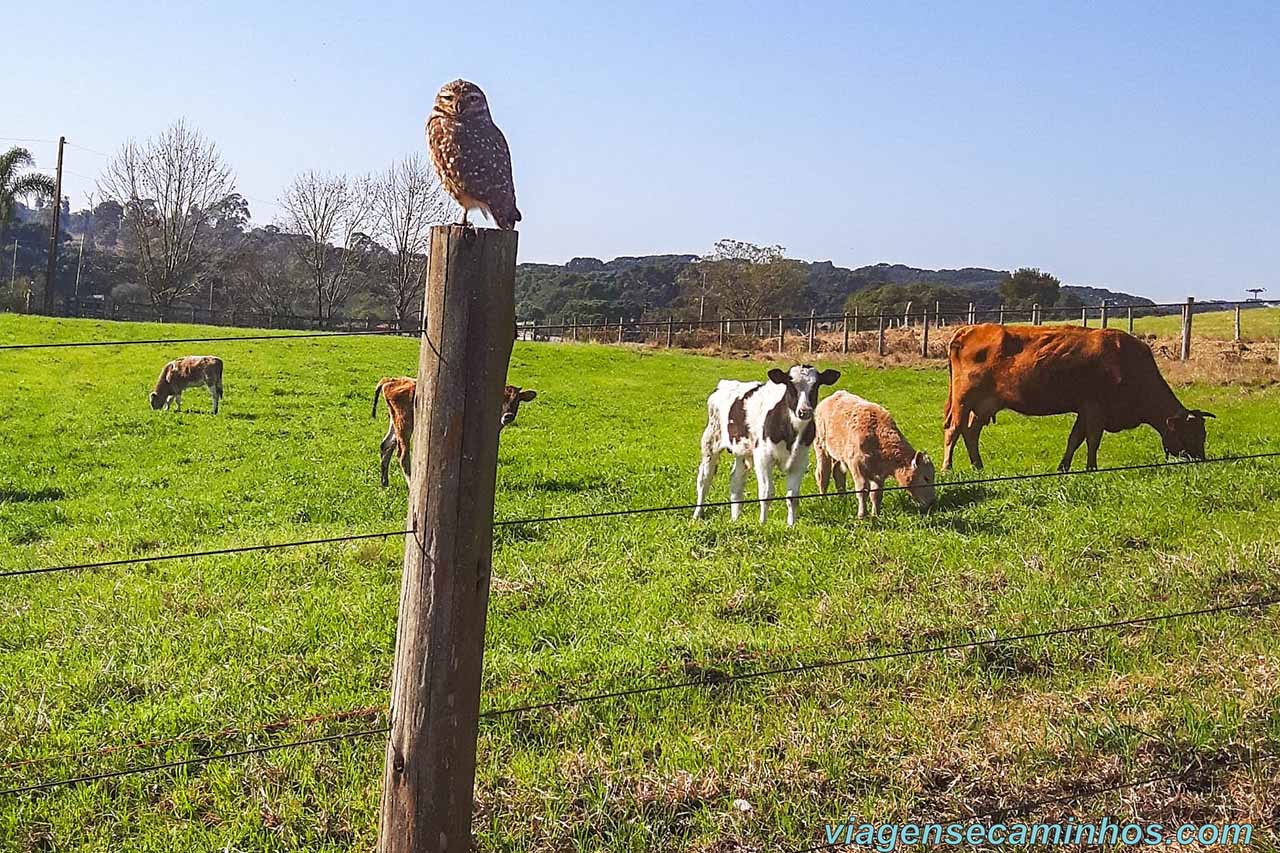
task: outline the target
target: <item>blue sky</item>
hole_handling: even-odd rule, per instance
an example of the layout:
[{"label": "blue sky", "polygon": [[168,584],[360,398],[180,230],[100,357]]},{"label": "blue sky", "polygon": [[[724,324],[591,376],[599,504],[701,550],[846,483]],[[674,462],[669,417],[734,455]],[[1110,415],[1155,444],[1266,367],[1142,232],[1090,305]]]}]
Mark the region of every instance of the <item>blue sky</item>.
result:
[{"label": "blue sky", "polygon": [[[422,124],[439,84],[460,76],[481,84],[511,145],[522,222],[521,260],[559,262],[575,256],[707,251],[720,236],[784,245],[792,256],[852,266],[887,261],[929,267],[1039,265],[1070,283],[1104,286],[1164,299],[1241,296],[1245,286],[1280,287],[1280,4],[921,4],[591,3],[496,4],[280,2],[192,4],[69,2],[59,4],[62,64],[51,73],[36,42],[7,68],[0,137],[57,137],[109,154],[130,137],[146,138],[182,116],[219,143],[258,222],[272,221],[280,188],[302,169],[364,173],[424,147]],[[79,207],[104,161],[87,150],[68,148],[66,188]],[[4,14],[15,30],[39,34],[50,22],[42,4],[24,3]],[[41,167],[53,166],[52,145],[31,143]]]}]

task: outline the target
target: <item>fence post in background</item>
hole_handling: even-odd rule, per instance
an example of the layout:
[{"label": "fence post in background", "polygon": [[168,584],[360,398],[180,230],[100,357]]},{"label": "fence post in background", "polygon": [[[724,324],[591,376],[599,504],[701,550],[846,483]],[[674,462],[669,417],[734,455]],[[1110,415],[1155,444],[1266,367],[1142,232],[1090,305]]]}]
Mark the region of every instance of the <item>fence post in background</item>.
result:
[{"label": "fence post in background", "polygon": [[538,322],[536,319],[532,321],[531,332],[531,336],[530,338],[531,342],[537,342],[538,338],[538,331],[539,327]]},{"label": "fence post in background", "polygon": [[1185,362],[1189,360],[1191,352],[1192,319],[1194,308],[1194,297],[1188,296],[1183,311],[1180,359]]},{"label": "fence post in background", "polygon": [[492,532],[500,405],[512,344],[517,232],[436,225],[431,232],[424,312],[427,328],[421,336],[407,525],[413,532],[406,537],[391,693],[390,733],[387,741],[377,850],[381,853],[424,853],[429,850],[464,851],[470,849],[482,663],[492,557]]},{"label": "fence post in background", "polygon": [[814,350],[815,335],[816,325],[816,309],[811,309],[811,313],[808,326],[808,334],[807,351],[811,354]]},{"label": "fence post in background", "polygon": [[968,324],[972,325],[976,323],[976,319],[975,304],[971,301],[968,305],[968,309],[967,316]]},{"label": "fence post in background", "polygon": [[1238,343],[1241,339],[1241,307],[1237,304],[1234,308],[1234,335],[1233,340]]},{"label": "fence post in background", "polygon": [[882,307],[878,314],[878,353],[882,358],[886,353],[885,326],[885,317]]},{"label": "fence post in background", "polygon": [[1128,333],[1132,335],[1134,331],[1134,321],[1133,308],[1131,305],[1127,307],[1127,317]]},{"label": "fence post in background", "polygon": [[1104,300],[1100,308],[1100,322],[1101,328],[1105,329],[1108,328],[1109,318],[1109,305],[1107,300]]},{"label": "fence post in background", "polygon": [[843,316],[843,334],[842,353],[848,354],[849,349],[849,337],[850,333],[849,316],[847,312]]},{"label": "fence post in background", "polygon": [[1081,324],[1083,328],[1088,328],[1087,307],[1082,306],[1081,311]]},{"label": "fence post in background", "polygon": [[618,330],[618,338],[617,343],[622,345],[624,338],[624,317],[620,315]]},{"label": "fence post in background", "polygon": [[908,300],[904,309],[902,326],[905,328],[909,328],[909,321],[912,305],[912,301]]},{"label": "fence post in background", "polygon": [[726,322],[723,317],[718,319],[718,347],[723,352],[725,344],[725,332]]},{"label": "fence post in background", "polygon": [[784,318],[780,315],[777,317],[778,323],[778,353],[780,354],[784,352],[785,338]]},{"label": "fence post in background", "polygon": [[998,321],[1000,325],[1005,325],[1005,304],[1000,304],[998,312]]},{"label": "fence post in background", "polygon": [[853,326],[852,330],[854,334],[857,334],[859,330],[859,308],[855,305],[853,313]]},{"label": "fence post in background", "polygon": [[670,314],[667,322],[666,345],[667,348],[671,348],[673,340],[673,318]]},{"label": "fence post in background", "polygon": [[190,322],[194,325],[197,321],[197,310],[194,306],[191,309],[191,318]]},{"label": "fence post in background", "polygon": [[929,331],[930,321],[927,306],[922,313],[922,330],[921,353],[922,358],[928,358]]},{"label": "fence post in background", "polygon": [[1032,325],[1040,325],[1040,308],[1039,303],[1033,303],[1031,311],[1031,317]]},{"label": "fence post in background", "polygon": [[943,324],[943,320],[940,301],[935,301],[935,309],[934,324],[936,328],[941,328]]}]

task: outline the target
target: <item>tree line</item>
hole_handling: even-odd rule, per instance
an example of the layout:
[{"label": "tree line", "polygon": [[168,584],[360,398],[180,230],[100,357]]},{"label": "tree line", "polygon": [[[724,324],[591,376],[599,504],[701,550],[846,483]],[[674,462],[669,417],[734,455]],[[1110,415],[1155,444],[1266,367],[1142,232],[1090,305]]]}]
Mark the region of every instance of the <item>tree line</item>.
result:
[{"label": "tree line", "polygon": [[[421,155],[410,156],[376,173],[352,176],[306,171],[297,175],[278,197],[279,214],[271,225],[252,226],[249,200],[237,190],[234,172],[211,140],[181,120],[146,142],[127,142],[106,162],[88,209],[73,212],[62,198],[58,264],[52,285],[54,305],[67,310],[91,300],[147,304],[160,316],[184,306],[265,314],[310,316],[326,322],[343,315],[372,315],[403,325],[413,321],[420,309],[429,227],[455,219],[456,208]],[[10,266],[4,303],[13,310],[43,303],[52,190],[49,186],[25,184],[0,181],[1,244]],[[18,168],[31,164],[27,153],[15,148],[9,154]]]}]

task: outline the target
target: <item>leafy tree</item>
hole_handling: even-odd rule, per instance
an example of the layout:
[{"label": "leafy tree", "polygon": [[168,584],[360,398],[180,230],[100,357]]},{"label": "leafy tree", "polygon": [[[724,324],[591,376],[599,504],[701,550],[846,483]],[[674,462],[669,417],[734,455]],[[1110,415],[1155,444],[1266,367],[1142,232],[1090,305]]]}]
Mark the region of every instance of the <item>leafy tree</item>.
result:
[{"label": "leafy tree", "polygon": [[1030,307],[1033,303],[1044,307],[1054,306],[1059,299],[1061,283],[1058,278],[1037,268],[1024,268],[1018,269],[1001,282],[999,289],[1005,304],[1011,307]]},{"label": "leafy tree", "polygon": [[761,246],[743,241],[723,239],[716,243],[711,253],[697,264],[697,276],[689,275],[684,280],[686,287],[696,286],[699,303],[710,296],[719,309],[735,317],[755,317],[784,310],[800,301],[806,288],[807,276],[804,267],[800,262],[786,258],[782,246]]},{"label": "leafy tree", "polygon": [[6,231],[15,201],[19,198],[33,196],[40,200],[51,200],[55,194],[56,188],[54,180],[49,176],[34,172],[23,173],[22,170],[34,166],[34,160],[26,149],[19,147],[14,147],[0,155],[0,236]]}]

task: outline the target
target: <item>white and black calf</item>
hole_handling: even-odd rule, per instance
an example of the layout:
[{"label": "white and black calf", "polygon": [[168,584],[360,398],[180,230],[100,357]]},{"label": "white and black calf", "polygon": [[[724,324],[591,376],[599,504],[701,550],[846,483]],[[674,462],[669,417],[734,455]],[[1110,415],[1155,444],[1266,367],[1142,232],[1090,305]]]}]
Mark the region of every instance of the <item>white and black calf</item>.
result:
[{"label": "white and black calf", "polygon": [[696,518],[701,518],[709,488],[716,474],[720,452],[729,452],[735,457],[730,479],[731,519],[739,518],[748,466],[754,467],[758,484],[761,523],[765,523],[773,490],[772,478],[775,466],[786,472],[787,482],[788,525],[794,525],[800,487],[808,466],[809,452],[815,437],[814,413],[821,385],[834,385],[841,373],[831,369],[820,371],[809,365],[796,365],[787,370],[771,369],[765,383],[722,380],[708,399],[708,422],[701,441],[702,456],[698,476]]}]

